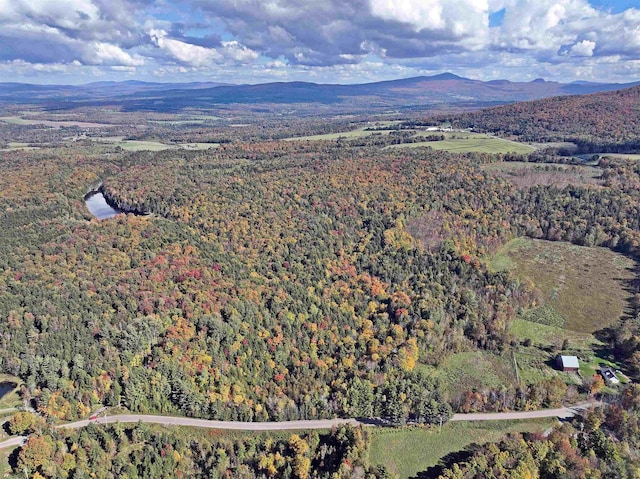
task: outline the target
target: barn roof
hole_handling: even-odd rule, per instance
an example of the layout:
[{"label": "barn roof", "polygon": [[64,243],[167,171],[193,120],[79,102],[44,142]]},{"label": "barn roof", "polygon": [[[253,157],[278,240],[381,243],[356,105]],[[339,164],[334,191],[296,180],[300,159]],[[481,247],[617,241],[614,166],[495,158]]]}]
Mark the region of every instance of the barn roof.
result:
[{"label": "barn roof", "polygon": [[566,368],[579,368],[579,364],[578,359],[576,356],[566,356],[562,355],[560,358],[561,360],[562,366]]}]

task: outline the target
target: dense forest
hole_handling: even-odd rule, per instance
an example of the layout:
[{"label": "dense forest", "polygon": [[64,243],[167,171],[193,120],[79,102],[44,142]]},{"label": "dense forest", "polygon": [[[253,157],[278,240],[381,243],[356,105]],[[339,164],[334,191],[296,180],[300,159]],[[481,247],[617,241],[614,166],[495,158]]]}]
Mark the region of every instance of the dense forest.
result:
[{"label": "dense forest", "polygon": [[455,127],[472,128],[508,136],[513,135],[522,141],[535,142],[571,142],[576,144],[580,153],[617,152],[636,152],[640,150],[640,87],[636,86],[628,89],[587,95],[557,97],[513,104],[453,116],[445,115],[440,120],[450,121]]},{"label": "dense forest", "polygon": [[110,426],[97,426],[93,424],[79,431],[38,429],[11,459],[17,472],[28,471],[30,478],[97,478],[145,479],[175,477],[249,479],[253,478],[312,479],[331,479],[359,477],[365,479],[384,479],[392,477],[382,467],[370,465],[368,454],[369,441],[367,430],[346,426],[340,427],[326,433],[230,434],[219,431],[189,433],[179,430],[164,430],[139,423],[133,427],[117,424]]}]

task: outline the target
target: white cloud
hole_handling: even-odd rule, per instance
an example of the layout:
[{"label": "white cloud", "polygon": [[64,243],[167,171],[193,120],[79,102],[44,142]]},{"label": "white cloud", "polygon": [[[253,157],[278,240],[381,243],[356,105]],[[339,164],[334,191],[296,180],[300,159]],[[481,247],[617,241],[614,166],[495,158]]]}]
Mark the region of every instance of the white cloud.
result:
[{"label": "white cloud", "polygon": [[258,58],[259,54],[236,41],[229,41],[221,42],[221,46],[217,48],[208,48],[168,37],[167,31],[161,30],[151,30],[150,35],[153,42],[161,49],[178,61],[185,64],[196,67],[204,67],[213,65],[228,60],[239,63],[248,63],[252,62]]},{"label": "white cloud", "polygon": [[7,2],[10,6],[9,10],[23,17],[29,18],[39,22],[46,23],[54,27],[58,27],[68,29],[76,29],[82,24],[88,22],[97,20],[100,15],[100,10],[94,3],[89,0],[49,0],[45,1],[35,0],[11,0]]},{"label": "white cloud", "polygon": [[[630,8],[618,14],[591,6],[588,0],[173,0],[0,0],[0,63],[7,79],[7,65],[12,65],[16,72],[44,72],[49,64],[52,72],[82,71],[84,75],[130,73],[149,79],[155,71],[173,80],[215,76],[223,81],[279,74],[294,79],[316,78],[325,81],[363,81],[449,71],[477,78],[517,78],[542,77],[570,80],[571,75],[594,80],[637,76],[640,57],[640,8]],[[489,15],[504,9],[504,16],[497,26],[489,27]]]},{"label": "white cloud", "polygon": [[125,66],[129,67],[134,66],[140,66],[144,64],[144,59],[138,55],[133,56],[126,52],[116,45],[100,42],[95,42],[90,45],[86,54],[85,53],[86,63],[90,64],[105,65]]},{"label": "white cloud", "polygon": [[488,28],[488,21],[489,7],[488,0],[391,0],[370,0],[371,11],[373,15],[386,20],[396,21],[412,25],[416,31],[426,30],[431,31],[441,31],[446,30],[454,37],[459,37],[471,35],[480,37],[484,37],[484,30]]},{"label": "white cloud", "polygon": [[416,30],[427,29],[443,29],[446,23],[442,17],[442,12],[443,8],[439,0],[412,1],[400,2],[392,0],[371,0],[371,7],[373,15],[388,20],[397,21],[410,24],[414,26]]},{"label": "white cloud", "polygon": [[629,9],[619,14],[615,14],[592,7],[587,0],[505,0],[505,15],[501,26],[492,30],[494,48],[506,50],[519,50],[525,55],[527,51],[536,58],[551,62],[558,61],[571,57],[590,57],[594,55],[608,56],[618,53],[623,53],[640,58],[640,9]]},{"label": "white cloud", "polygon": [[208,66],[222,59],[222,55],[214,49],[207,48],[173,39],[167,37],[167,32],[160,30],[153,30],[149,33],[153,41],[158,47],[166,52],[178,61],[194,66]]},{"label": "white cloud", "polygon": [[250,49],[245,46],[240,44],[236,41],[229,41],[225,42],[222,42],[222,53],[225,57],[233,60],[237,62],[244,63],[252,62],[258,58],[258,53]]},{"label": "white cloud", "polygon": [[588,40],[583,40],[573,45],[572,45],[568,52],[570,56],[583,57],[589,57],[593,56],[594,50],[596,46],[596,42]]}]

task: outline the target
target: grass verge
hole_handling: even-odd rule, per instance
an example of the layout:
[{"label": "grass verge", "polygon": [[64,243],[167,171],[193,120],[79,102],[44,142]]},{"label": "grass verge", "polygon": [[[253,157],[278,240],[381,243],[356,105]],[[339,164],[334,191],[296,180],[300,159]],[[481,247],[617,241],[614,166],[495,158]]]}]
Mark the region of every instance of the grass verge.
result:
[{"label": "grass verge", "polygon": [[438,464],[440,460],[449,454],[460,451],[470,445],[498,441],[508,433],[544,431],[554,423],[556,419],[536,419],[538,420],[512,421],[465,422],[445,424],[440,433],[438,428],[414,428],[379,430],[373,431],[370,453],[371,464],[378,464],[386,466],[391,473],[403,479],[414,477],[419,473]]}]

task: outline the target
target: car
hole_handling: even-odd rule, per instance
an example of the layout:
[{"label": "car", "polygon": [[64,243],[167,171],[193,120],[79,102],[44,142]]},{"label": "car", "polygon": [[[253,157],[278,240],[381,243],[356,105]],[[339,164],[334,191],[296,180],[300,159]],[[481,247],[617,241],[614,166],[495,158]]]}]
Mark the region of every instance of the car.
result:
[{"label": "car", "polygon": [[608,384],[617,384],[620,382],[613,371],[609,368],[601,368],[600,372],[604,379]]},{"label": "car", "polygon": [[93,415],[89,417],[89,420],[92,421],[97,420],[99,416],[96,414],[97,415]]}]

